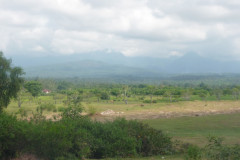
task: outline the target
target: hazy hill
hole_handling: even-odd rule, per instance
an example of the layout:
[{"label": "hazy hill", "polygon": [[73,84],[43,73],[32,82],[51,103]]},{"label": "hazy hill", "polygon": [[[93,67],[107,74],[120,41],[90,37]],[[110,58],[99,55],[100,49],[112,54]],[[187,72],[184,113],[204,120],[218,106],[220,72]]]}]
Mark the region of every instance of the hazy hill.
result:
[{"label": "hazy hill", "polygon": [[211,73],[240,73],[240,61],[220,61],[202,57],[197,54],[192,53],[186,54],[181,57],[162,58],[140,57],[127,57],[119,53],[109,53],[102,51],[100,52],[95,52],[83,54],[66,55],[34,57],[26,56],[12,57],[14,64],[22,66],[26,72],[28,77],[34,76],[45,77],[93,77],[116,76],[122,76],[153,77],[162,76],[168,74],[174,74]]},{"label": "hazy hill", "polygon": [[91,78],[108,77],[119,76],[124,76],[145,77],[155,77],[159,76],[159,74],[154,72],[151,72],[147,70],[134,67],[129,67],[125,66],[108,64],[103,62],[96,61],[90,60],[81,60],[83,61],[78,61],[63,63],[47,65],[43,66],[33,67],[29,67],[25,68],[25,70],[27,77],[46,77],[65,78],[70,77]]},{"label": "hazy hill", "polygon": [[194,53],[190,54],[187,54],[182,57],[179,58],[170,63],[165,66],[165,71],[167,71],[169,73],[240,73],[240,69],[239,71],[240,66],[240,62],[236,61],[219,61],[202,57],[196,54],[192,54]]}]

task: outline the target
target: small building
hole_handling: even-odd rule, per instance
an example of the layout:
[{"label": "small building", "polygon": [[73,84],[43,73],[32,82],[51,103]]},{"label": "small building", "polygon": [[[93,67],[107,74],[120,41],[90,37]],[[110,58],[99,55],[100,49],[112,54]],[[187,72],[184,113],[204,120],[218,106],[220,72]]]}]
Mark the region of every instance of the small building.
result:
[{"label": "small building", "polygon": [[41,91],[46,94],[52,93],[51,92],[51,90],[45,89]]}]

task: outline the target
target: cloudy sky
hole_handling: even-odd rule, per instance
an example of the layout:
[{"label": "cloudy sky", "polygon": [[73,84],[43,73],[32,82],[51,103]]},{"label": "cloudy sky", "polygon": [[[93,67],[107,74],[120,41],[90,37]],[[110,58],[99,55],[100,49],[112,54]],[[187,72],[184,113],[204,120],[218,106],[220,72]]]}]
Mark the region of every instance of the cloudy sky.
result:
[{"label": "cloudy sky", "polygon": [[104,50],[108,52],[120,52],[127,56],[144,56],[161,57],[180,56],[190,52],[194,52],[207,57],[222,59],[240,59],[240,0],[132,0],[0,0],[0,49],[7,55],[13,56],[22,54],[29,55],[70,54],[79,54]]}]

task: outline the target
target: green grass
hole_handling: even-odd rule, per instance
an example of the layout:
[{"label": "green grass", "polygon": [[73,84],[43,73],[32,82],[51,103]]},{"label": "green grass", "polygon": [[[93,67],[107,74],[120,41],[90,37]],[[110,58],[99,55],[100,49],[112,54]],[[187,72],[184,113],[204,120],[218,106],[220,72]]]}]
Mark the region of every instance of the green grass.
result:
[{"label": "green grass", "polygon": [[206,143],[208,135],[209,136],[213,136],[222,137],[224,138],[224,142],[228,144],[236,144],[236,143],[240,144],[240,113],[234,113],[236,114],[214,115],[209,116],[191,117],[185,117],[165,119],[158,119],[144,120],[143,122],[148,124],[154,128],[156,129],[160,129],[167,133],[175,139],[176,139],[202,146]]}]

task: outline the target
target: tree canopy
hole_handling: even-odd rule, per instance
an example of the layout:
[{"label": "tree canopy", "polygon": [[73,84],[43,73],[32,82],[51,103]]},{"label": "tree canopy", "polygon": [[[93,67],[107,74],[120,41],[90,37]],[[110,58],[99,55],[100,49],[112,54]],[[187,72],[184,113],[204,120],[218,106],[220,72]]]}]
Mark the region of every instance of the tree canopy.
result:
[{"label": "tree canopy", "polygon": [[42,91],[42,86],[40,82],[36,81],[28,81],[24,86],[28,91],[29,92],[30,92],[33,97],[36,97],[40,95]]},{"label": "tree canopy", "polygon": [[21,76],[24,74],[23,70],[19,67],[12,67],[11,64],[11,59],[8,59],[4,57],[3,52],[0,52],[0,112],[2,112],[2,109],[7,106],[10,102],[11,98],[16,98],[17,96],[18,91],[19,91],[24,80]]}]

